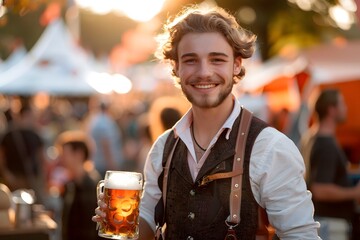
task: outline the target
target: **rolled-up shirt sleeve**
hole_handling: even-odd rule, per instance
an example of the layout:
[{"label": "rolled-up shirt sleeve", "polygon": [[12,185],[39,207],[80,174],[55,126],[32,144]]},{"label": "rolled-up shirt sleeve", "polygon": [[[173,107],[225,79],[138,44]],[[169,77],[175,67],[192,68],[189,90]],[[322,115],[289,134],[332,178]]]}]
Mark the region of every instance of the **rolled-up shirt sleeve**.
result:
[{"label": "rolled-up shirt sleeve", "polygon": [[319,239],[317,232],[319,224],[313,220],[314,208],[311,198],[311,193],[308,191],[303,177],[305,169],[304,162],[298,149],[292,141],[274,128],[268,127],[263,130],[258,136],[252,149],[250,165],[250,178],[252,190],[255,198],[260,205],[266,209],[270,223],[276,229],[276,233],[280,239]]},{"label": "rolled-up shirt sleeve", "polygon": [[155,231],[156,223],[155,225],[154,215],[155,207],[161,197],[162,192],[159,188],[158,183],[158,178],[162,171],[162,160],[164,147],[168,134],[169,136],[170,131],[167,131],[157,139],[150,150],[145,163],[144,170],[144,181],[145,179],[143,195],[141,200],[140,209],[140,217],[144,219],[149,225]]}]

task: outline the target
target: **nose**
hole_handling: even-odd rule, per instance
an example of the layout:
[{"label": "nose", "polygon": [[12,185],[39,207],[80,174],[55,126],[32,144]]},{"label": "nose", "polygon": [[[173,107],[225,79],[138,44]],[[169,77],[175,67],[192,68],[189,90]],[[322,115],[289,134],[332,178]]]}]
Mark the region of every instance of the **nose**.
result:
[{"label": "nose", "polygon": [[206,79],[212,76],[213,72],[213,71],[210,64],[206,61],[201,61],[199,65],[197,73],[200,78],[202,79]]}]

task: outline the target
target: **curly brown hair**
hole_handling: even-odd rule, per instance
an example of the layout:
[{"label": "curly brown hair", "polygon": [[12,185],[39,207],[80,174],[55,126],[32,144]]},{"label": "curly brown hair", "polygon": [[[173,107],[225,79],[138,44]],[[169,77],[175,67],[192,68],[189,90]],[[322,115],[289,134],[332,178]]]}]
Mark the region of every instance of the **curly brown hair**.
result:
[{"label": "curly brown hair", "polygon": [[[173,19],[169,18],[167,22],[164,26],[163,33],[159,35],[157,39],[159,44],[157,51],[155,54],[159,59],[170,62],[173,68],[175,65],[178,61],[178,45],[183,36],[188,33],[198,33],[217,32],[223,35],[232,48],[234,53],[235,58],[240,57],[243,59],[250,58],[254,52],[255,49],[256,35],[250,31],[241,27],[236,20],[234,16],[222,8],[216,7],[209,9],[200,9],[194,5],[191,7],[187,7],[182,11]],[[234,82],[237,82],[242,79],[245,74],[245,68],[242,66],[240,73],[234,77]],[[174,69],[173,69],[172,74],[175,78],[176,82],[179,83],[179,80],[176,76]]]}]

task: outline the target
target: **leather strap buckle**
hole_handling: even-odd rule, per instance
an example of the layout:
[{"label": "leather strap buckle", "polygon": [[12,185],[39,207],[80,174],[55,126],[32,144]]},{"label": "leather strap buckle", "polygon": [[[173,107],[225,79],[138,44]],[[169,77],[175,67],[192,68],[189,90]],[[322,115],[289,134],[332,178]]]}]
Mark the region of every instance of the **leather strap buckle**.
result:
[{"label": "leather strap buckle", "polygon": [[225,222],[228,227],[228,230],[224,240],[238,240],[237,236],[236,238],[236,233],[234,229],[232,229],[238,225],[239,224],[231,225],[226,221]]},{"label": "leather strap buckle", "polygon": [[229,172],[221,173],[217,173],[205,176],[200,180],[199,185],[199,186],[203,186],[207,184],[212,181],[219,179],[230,178],[238,176],[243,174],[243,168],[239,169],[237,169],[233,171]]}]

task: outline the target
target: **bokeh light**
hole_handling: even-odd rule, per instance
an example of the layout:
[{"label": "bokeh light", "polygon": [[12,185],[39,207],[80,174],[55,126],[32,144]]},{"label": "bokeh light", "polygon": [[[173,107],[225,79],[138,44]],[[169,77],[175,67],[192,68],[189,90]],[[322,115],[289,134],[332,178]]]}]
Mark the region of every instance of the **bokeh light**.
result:
[{"label": "bokeh light", "polygon": [[123,75],[119,74],[111,74],[104,72],[101,73],[97,72],[90,72],[88,75],[87,80],[90,85],[98,92],[102,94],[109,94],[113,92],[115,92],[120,94],[124,94],[130,92],[132,88],[132,81]]},{"label": "bokeh light", "polygon": [[165,0],[150,0],[152,1],[144,0],[138,0],[126,1],[116,0],[118,1],[110,0],[104,0],[100,1],[96,0],[76,0],[77,5],[81,8],[88,9],[93,12],[97,14],[105,14],[113,12],[125,15],[132,19],[136,21],[145,22],[150,20],[154,17],[161,11],[164,4]]},{"label": "bokeh light", "polygon": [[337,26],[341,28],[341,29],[348,30],[354,22],[354,18],[352,14],[341,6],[337,5],[338,6],[331,7],[329,10],[329,14],[332,19],[336,22]]}]

